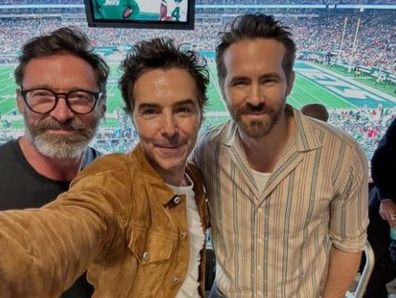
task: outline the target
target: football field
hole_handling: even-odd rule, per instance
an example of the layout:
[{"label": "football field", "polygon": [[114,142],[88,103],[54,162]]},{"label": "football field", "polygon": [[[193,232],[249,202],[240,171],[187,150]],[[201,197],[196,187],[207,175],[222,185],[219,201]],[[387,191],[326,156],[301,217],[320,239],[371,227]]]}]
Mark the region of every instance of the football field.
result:
[{"label": "football field", "polygon": [[[374,108],[381,104],[387,108],[396,107],[396,98],[390,94],[386,93],[359,81],[354,80],[352,76],[344,75],[314,63],[297,61],[295,65],[296,77],[293,91],[286,101],[296,108],[299,108],[308,103],[321,103],[330,109],[351,109],[363,107]],[[13,115],[11,123],[12,127],[17,128],[22,128],[23,124],[18,114],[15,102],[15,91],[16,87],[14,82],[13,73],[14,66],[10,65],[2,65],[0,68],[0,116]],[[205,122],[204,126],[211,126],[226,121],[229,116],[225,105],[221,98],[221,94],[217,79],[216,71],[214,62],[210,61],[208,65],[211,79],[208,91],[209,102],[205,112]],[[110,62],[111,72],[107,87],[108,97],[107,106],[108,104],[106,119],[102,125],[106,128],[121,126],[119,114],[122,109],[123,105],[120,93],[118,89],[118,80],[119,76],[118,63]]]}]

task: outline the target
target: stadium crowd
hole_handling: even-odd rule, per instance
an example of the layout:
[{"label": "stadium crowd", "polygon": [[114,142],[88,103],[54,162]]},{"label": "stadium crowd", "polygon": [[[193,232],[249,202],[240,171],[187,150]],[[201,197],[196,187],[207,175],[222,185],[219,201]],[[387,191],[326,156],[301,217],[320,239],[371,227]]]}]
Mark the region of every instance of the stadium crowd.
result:
[{"label": "stadium crowd", "polygon": [[[380,5],[383,4],[387,5],[390,4],[394,4],[393,0],[267,0],[264,4],[278,4],[282,5],[287,4],[323,4],[327,5],[342,4],[376,4]],[[83,0],[3,0],[0,4],[7,5],[14,5],[47,4],[83,4]],[[231,1],[227,0],[197,0],[196,3],[198,5],[229,5]],[[233,0],[231,4],[244,5],[258,5],[263,4],[263,0]]]},{"label": "stadium crowd", "polygon": [[[264,4],[279,4],[283,5],[292,4],[323,4],[327,5],[344,4],[394,4],[393,0],[271,0],[267,0]],[[230,3],[228,0],[197,0],[196,4],[207,5],[223,4],[225,5]],[[263,0],[235,0],[231,3],[241,5],[258,5],[263,4]]]},{"label": "stadium crowd", "polygon": [[[340,9],[332,10],[295,9],[291,10],[274,10],[274,13],[280,16],[284,23],[292,28],[299,51],[328,52],[343,53],[338,57],[345,63],[357,63],[369,67],[380,67],[396,74],[396,10],[368,10],[360,12]],[[84,10],[74,8],[58,8],[64,13],[48,14],[47,10],[33,7],[28,14],[24,12],[18,17],[0,17],[0,41],[2,45],[0,53],[0,63],[14,63],[17,55],[16,50],[25,42],[32,37],[65,25],[75,25],[80,26],[86,31],[96,47],[113,47],[117,49],[113,55],[122,57],[125,53],[121,49],[118,53],[118,46],[133,45],[143,37],[147,39],[166,35],[172,37],[176,42],[201,51],[213,51],[216,43],[217,33],[223,30],[225,25],[237,14],[246,12],[245,8],[197,8],[195,31],[193,35],[190,31],[177,30],[169,31],[146,29],[104,28],[87,28]],[[395,112],[394,110],[380,110],[364,109],[341,111],[331,111],[330,122],[348,132],[360,141],[365,150],[370,158],[378,141]],[[114,151],[126,151],[134,142],[136,136],[132,127],[128,125],[120,128],[103,128],[95,141],[97,148],[105,152]],[[82,0],[4,0],[1,4],[82,4]],[[14,133],[6,116],[0,118],[0,142]],[[271,0],[269,3],[323,3],[326,1],[302,0]],[[230,4],[229,0],[198,0],[196,4]],[[234,0],[231,4],[256,4],[262,1],[252,0]],[[338,3],[362,3],[369,0],[342,0]],[[354,44],[356,29],[358,23],[360,24],[355,45]],[[374,115],[381,115],[378,121],[372,121]],[[373,2],[389,3],[389,0],[377,0]],[[343,36],[342,50],[340,45]],[[34,13],[36,17],[30,17]]]},{"label": "stadium crowd", "polygon": [[369,160],[370,160],[375,149],[379,141],[394,118],[396,114],[396,108],[387,109],[380,106],[374,109],[368,108],[363,108],[343,110],[330,110],[329,123],[339,128],[352,136],[360,143]]},{"label": "stadium crowd", "polygon": [[[336,10],[332,13],[321,10],[291,10],[281,16],[285,24],[293,28],[295,38],[299,51],[334,52],[345,63],[358,64],[369,67],[378,67],[395,73],[396,49],[396,10],[389,10],[381,11],[373,10],[361,12],[346,10]],[[0,56],[7,55],[8,59],[16,56],[15,49],[32,36],[49,31],[60,26],[76,24],[83,27],[94,42],[95,46],[115,46],[132,45],[143,37],[148,38],[164,35],[170,36],[180,43],[186,43],[192,45],[196,50],[213,51],[213,45],[216,44],[217,33],[223,30],[224,26],[236,14],[246,12],[243,8],[226,9],[222,8],[201,9],[197,10],[195,31],[192,35],[190,31],[170,31],[141,29],[87,28],[84,12],[72,13],[64,7],[64,13],[46,17],[44,13],[42,17],[0,18],[0,41],[2,45]],[[358,33],[355,40],[356,29]],[[276,10],[277,15],[281,10]],[[341,55],[337,54],[341,50]],[[346,21],[345,31],[344,25]]]},{"label": "stadium crowd", "polygon": [[[351,135],[359,142],[367,156],[370,160],[379,141],[396,115],[396,108],[384,108],[380,106],[377,108],[368,108],[329,110],[329,123],[337,127]],[[137,140],[137,133],[129,120],[127,115],[121,115],[122,121],[120,127],[107,128],[102,125],[97,136],[94,140],[92,146],[97,149],[103,152],[126,152],[136,144]],[[2,116],[0,119],[0,144],[22,132],[11,125],[12,120],[10,120],[13,116]],[[209,120],[201,127],[204,130],[211,126],[211,120]]]},{"label": "stadium crowd", "polygon": [[[329,123],[337,127],[351,135],[359,142],[367,156],[370,160],[379,141],[394,118],[396,114],[396,109],[385,109],[381,107],[375,109],[367,108],[336,110],[330,110]],[[125,125],[121,128],[105,129],[101,129],[93,145],[97,149],[104,152],[127,152],[137,141],[137,135],[132,125]],[[206,123],[202,128],[204,131],[210,124]]]}]

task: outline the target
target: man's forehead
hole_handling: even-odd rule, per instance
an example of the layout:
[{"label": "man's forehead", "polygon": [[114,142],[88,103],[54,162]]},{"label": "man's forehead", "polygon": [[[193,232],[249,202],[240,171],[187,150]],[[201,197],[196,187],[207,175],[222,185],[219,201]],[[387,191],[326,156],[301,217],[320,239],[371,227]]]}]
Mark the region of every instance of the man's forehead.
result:
[{"label": "man's forehead", "polygon": [[58,54],[34,58],[28,62],[24,70],[23,83],[24,86],[35,87],[39,86],[57,89],[76,89],[80,88],[85,89],[92,90],[97,88],[97,74],[91,65],[83,59],[71,54],[65,53]]},{"label": "man's forehead", "polygon": [[174,104],[188,99],[197,100],[198,95],[196,83],[187,70],[176,68],[170,69],[159,69],[151,70],[141,75],[134,85],[133,90],[135,100],[135,104],[148,103],[152,104],[156,103],[160,105],[167,104]]},{"label": "man's forehead", "polygon": [[276,56],[283,56],[285,52],[285,48],[283,44],[275,39],[271,38],[248,38],[240,40],[234,43],[225,51],[224,56],[225,59],[231,59],[237,57],[246,57],[250,55],[254,55],[255,57]]}]

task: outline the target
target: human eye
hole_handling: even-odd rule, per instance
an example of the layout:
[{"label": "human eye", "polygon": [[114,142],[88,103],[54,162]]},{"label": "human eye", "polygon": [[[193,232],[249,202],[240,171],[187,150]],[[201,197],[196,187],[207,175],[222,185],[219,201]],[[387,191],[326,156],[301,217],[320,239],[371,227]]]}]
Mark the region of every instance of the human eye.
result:
[{"label": "human eye", "polygon": [[187,115],[192,114],[194,112],[194,108],[190,105],[181,105],[183,106],[178,106],[176,109],[176,113],[180,114],[184,114]]},{"label": "human eye", "polygon": [[147,108],[143,110],[142,113],[142,114],[147,115],[155,114],[156,113],[156,109],[152,108]]},{"label": "human eye", "polygon": [[38,90],[33,90],[28,92],[27,95],[28,99],[33,101],[43,103],[41,102],[46,102],[53,101],[55,98],[54,94],[51,92],[47,90],[43,89],[36,89]]},{"label": "human eye", "polygon": [[160,113],[160,109],[158,107],[152,106],[144,106],[139,108],[139,113],[142,117],[147,118],[152,118],[159,114]]},{"label": "human eye", "polygon": [[260,81],[261,84],[270,84],[275,83],[279,81],[279,78],[275,76],[266,76],[260,79]]},{"label": "human eye", "polygon": [[233,80],[232,80],[230,85],[233,87],[243,87],[248,85],[249,84],[248,80],[244,79],[235,79]]},{"label": "human eye", "polygon": [[79,90],[78,91],[74,91],[70,93],[69,94],[69,101],[73,102],[71,103],[89,104],[95,101],[95,97],[94,94],[85,91]]}]

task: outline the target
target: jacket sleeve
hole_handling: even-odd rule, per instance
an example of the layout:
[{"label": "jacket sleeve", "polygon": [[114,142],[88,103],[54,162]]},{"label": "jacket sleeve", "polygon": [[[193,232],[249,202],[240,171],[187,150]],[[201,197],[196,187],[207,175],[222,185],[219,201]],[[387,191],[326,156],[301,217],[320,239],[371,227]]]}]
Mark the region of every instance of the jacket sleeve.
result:
[{"label": "jacket sleeve", "polygon": [[381,140],[372,158],[371,163],[371,172],[374,184],[379,190],[380,199],[393,199],[396,203],[396,189],[394,186],[396,179],[396,118],[391,124],[384,136]]},{"label": "jacket sleeve", "polygon": [[114,220],[117,210],[122,210],[118,204],[118,197],[128,192],[126,185],[120,182],[121,176],[125,176],[125,172],[115,170],[108,170],[109,164],[105,162],[100,161],[94,163],[80,174],[73,183],[69,191],[61,195],[53,202],[39,209],[32,209],[0,212],[0,297],[58,297],[84,271],[100,252],[107,239],[111,239],[115,228]]}]

